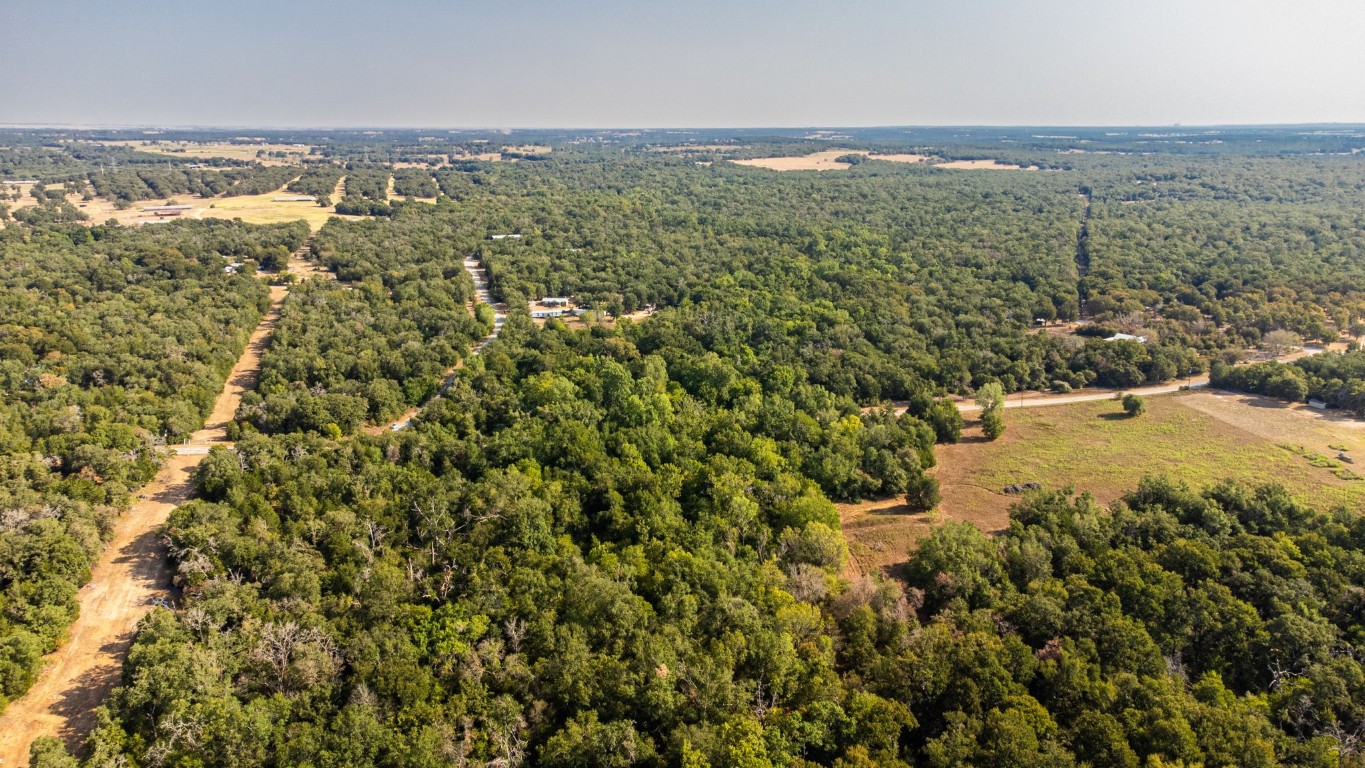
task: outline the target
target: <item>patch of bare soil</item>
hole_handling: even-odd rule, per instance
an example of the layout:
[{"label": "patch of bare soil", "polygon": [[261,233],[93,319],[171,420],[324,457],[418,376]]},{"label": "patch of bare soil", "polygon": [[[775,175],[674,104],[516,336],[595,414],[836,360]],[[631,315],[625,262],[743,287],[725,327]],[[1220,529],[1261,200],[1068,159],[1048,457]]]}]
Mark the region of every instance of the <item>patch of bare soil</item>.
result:
[{"label": "patch of bare soil", "polygon": [[1262,396],[1213,390],[1190,394],[1177,400],[1180,404],[1210,415],[1220,421],[1276,443],[1305,447],[1316,453],[1334,455],[1337,451],[1327,446],[1340,445],[1365,454],[1365,423],[1339,411],[1318,410],[1301,403],[1289,403]]},{"label": "patch of bare soil", "polygon": [[[978,422],[971,422],[964,431],[960,442],[935,446],[936,466],[929,472],[939,481],[942,498],[937,511],[942,520],[971,522],[988,534],[998,533],[1009,526],[1009,507],[1018,499],[981,483],[975,472],[980,446],[985,440]],[[1007,431],[1000,441],[1012,441],[1018,438]]]},{"label": "patch of bare soil", "polygon": [[835,504],[839,511],[842,531],[848,543],[850,558],[845,572],[846,576],[863,575],[879,571],[887,575],[895,575],[896,570],[908,560],[909,553],[915,542],[933,529],[930,515],[911,513],[900,496],[887,499]]}]

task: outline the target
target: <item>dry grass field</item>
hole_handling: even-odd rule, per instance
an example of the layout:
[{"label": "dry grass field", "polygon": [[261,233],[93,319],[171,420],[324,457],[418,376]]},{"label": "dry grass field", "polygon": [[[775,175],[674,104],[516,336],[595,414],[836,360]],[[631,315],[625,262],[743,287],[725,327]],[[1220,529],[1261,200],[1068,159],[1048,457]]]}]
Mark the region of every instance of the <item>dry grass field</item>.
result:
[{"label": "dry grass field", "polygon": [[1069,486],[1092,493],[1101,504],[1111,503],[1130,490],[1146,475],[1164,475],[1200,488],[1228,478],[1251,484],[1278,482],[1297,498],[1319,509],[1365,509],[1365,480],[1345,479],[1356,465],[1334,462],[1341,446],[1362,457],[1358,474],[1365,475],[1365,422],[1261,397],[1213,392],[1199,392],[1149,398],[1145,415],[1127,419],[1117,402],[1109,400],[1006,411],[1006,433],[996,441],[986,442],[973,422],[961,443],[936,447],[937,467],[932,471],[941,484],[943,500],[933,515],[908,515],[899,499],[838,505],[854,568],[864,572],[875,569],[890,570],[906,560],[908,549],[938,521],[968,520],[989,533],[1007,528],[1009,506],[1019,498],[1002,492],[1004,485],[1033,481],[1051,489]]},{"label": "dry grass field", "polygon": [[874,155],[866,150],[833,149],[802,156],[762,158],[731,161],[737,164],[782,172],[807,170],[822,171],[847,169],[853,166],[849,163],[837,161],[837,158],[853,154],[866,156],[872,159],[904,163],[921,163],[929,160],[929,156],[909,154]]},{"label": "dry grass field", "polygon": [[1035,171],[1040,170],[1035,166],[1025,167],[1013,164],[1003,163],[993,159],[987,160],[962,160],[938,163],[934,167],[949,169],[980,170],[1022,170]]},{"label": "dry grass field", "polygon": [[[141,151],[167,155],[187,159],[221,158],[249,162],[259,162],[264,165],[278,165],[295,164],[310,151],[311,147],[306,145],[255,143],[214,143],[129,140],[104,143],[126,146]],[[261,152],[287,152],[287,158],[257,156]]]},{"label": "dry grass field", "polygon": [[[260,224],[304,220],[316,231],[330,218],[337,215],[332,207],[323,208],[310,202],[278,202],[273,199],[288,192],[283,188],[264,194],[206,199],[191,195],[177,195],[168,199],[144,200],[121,209],[111,201],[98,197],[88,201],[82,200],[80,195],[67,195],[67,201],[87,216],[90,225],[102,224],[112,219],[124,226],[141,226],[150,222],[171,221],[181,218],[240,218],[245,222]],[[143,211],[143,207],[163,205],[189,205],[193,208],[177,217],[159,217]],[[12,211],[36,204],[26,186],[21,190],[25,196],[18,202],[6,202]],[[342,178],[332,196],[333,201],[340,200],[344,182]],[[357,219],[363,217],[341,216],[340,218]]]},{"label": "dry grass field", "polygon": [[747,148],[741,145],[697,144],[685,144],[683,145],[672,145],[651,147],[649,151],[665,153],[708,152],[731,151]]},{"label": "dry grass field", "polygon": [[[265,194],[219,198],[208,200],[195,199],[187,201],[197,206],[192,215],[196,218],[239,218],[249,223],[261,224],[305,220],[314,231],[321,227],[328,219],[338,216],[332,207],[324,208],[312,202],[276,202],[272,199],[283,192],[279,190]],[[341,216],[346,219],[357,219],[363,217]]]},{"label": "dry grass field", "polygon": [[889,162],[913,164],[929,162],[932,158],[930,156],[917,154],[868,154],[869,159]]}]

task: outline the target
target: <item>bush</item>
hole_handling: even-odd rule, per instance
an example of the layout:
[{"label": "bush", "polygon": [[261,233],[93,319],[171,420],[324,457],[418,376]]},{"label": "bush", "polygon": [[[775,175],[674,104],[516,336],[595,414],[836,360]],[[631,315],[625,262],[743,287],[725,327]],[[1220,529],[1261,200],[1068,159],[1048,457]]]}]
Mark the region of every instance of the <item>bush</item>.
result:
[{"label": "bush", "polygon": [[1144,399],[1134,394],[1127,394],[1122,399],[1122,406],[1126,414],[1130,417],[1140,416],[1144,413],[1146,408]]}]

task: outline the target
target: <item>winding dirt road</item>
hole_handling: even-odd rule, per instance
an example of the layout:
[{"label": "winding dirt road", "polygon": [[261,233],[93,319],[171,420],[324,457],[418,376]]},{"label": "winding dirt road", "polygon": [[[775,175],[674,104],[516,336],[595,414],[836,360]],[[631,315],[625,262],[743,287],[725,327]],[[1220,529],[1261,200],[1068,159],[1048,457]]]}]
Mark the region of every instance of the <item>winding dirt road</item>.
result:
[{"label": "winding dirt road", "polygon": [[289,291],[276,285],[270,292],[271,303],[225,383],[204,426],[190,437],[189,444],[203,447],[202,451],[171,454],[154,479],[140,490],[129,510],[116,521],[113,537],[92,569],[91,579],[79,592],[80,617],[68,628],[69,640],[46,658],[37,681],[24,696],[10,703],[0,720],[0,768],[29,765],[29,745],[40,736],[59,736],[72,751],[79,748],[95,723],[95,710],[120,680],[121,663],[133,639],[138,621],[157,605],[169,600],[172,573],[157,532],[172,510],[191,496],[193,470],[206,455],[208,445],[227,444],[226,426],[235,413],[244,392],[253,388],[269,337],[279,319],[280,308]]}]

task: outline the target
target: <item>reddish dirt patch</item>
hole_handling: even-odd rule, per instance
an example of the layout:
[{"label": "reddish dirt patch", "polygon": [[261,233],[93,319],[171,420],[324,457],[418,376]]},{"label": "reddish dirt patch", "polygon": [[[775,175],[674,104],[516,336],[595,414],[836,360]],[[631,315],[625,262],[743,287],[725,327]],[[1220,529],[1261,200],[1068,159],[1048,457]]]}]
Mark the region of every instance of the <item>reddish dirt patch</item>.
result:
[{"label": "reddish dirt patch", "polygon": [[929,515],[911,513],[900,497],[887,499],[837,504],[840,515],[842,531],[848,543],[850,556],[845,576],[861,575],[879,571],[888,575],[895,575],[897,568],[908,560],[908,553],[916,541],[931,530],[933,524]]}]

